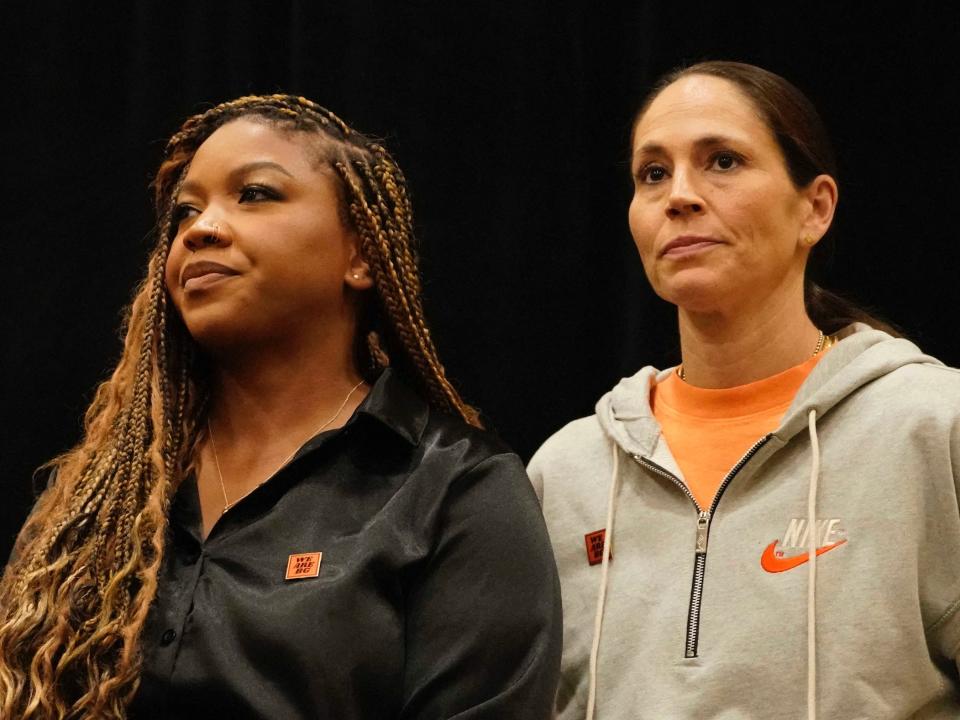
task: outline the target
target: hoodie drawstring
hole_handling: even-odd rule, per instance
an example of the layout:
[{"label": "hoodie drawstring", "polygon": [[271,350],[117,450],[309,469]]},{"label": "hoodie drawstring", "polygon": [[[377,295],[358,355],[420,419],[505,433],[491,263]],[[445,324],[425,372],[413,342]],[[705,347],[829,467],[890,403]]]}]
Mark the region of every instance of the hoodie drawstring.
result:
[{"label": "hoodie drawstring", "polygon": [[818,536],[816,522],[816,511],[817,491],[820,468],[820,455],[816,421],[816,409],[810,409],[808,416],[808,423],[812,455],[811,472],[808,489],[807,525],[808,531],[808,592],[807,615],[807,648],[808,652],[807,671],[807,720],[816,720],[816,584],[817,544]]},{"label": "hoodie drawstring", "polygon": [[[820,453],[815,408],[808,412],[808,426],[812,453],[811,470],[808,488],[807,526],[808,530],[808,564],[807,643],[808,654],[807,701],[807,720],[816,720],[816,584],[817,546],[816,505],[820,466]],[[619,483],[619,447],[612,441],[612,468],[604,536],[601,572],[589,665],[589,686],[585,720],[593,720],[595,712],[598,656],[608,580],[609,563],[613,537],[616,501]]]},{"label": "hoodie drawstring", "polygon": [[612,470],[603,543],[601,573],[589,666],[589,687],[586,714],[586,720],[593,720],[596,697],[597,667],[598,655],[608,578],[609,561],[613,535],[616,498],[619,482],[619,449],[616,442],[611,442],[612,448]]}]

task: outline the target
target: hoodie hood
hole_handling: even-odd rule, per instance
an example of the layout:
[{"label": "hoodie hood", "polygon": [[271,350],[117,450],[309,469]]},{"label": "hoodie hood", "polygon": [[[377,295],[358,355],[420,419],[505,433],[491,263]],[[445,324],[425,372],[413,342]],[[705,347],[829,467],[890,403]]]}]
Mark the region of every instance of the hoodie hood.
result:
[{"label": "hoodie hood", "polygon": [[[898,338],[860,323],[854,323],[836,334],[838,341],[815,367],[798,392],[774,436],[785,442],[807,427],[809,411],[816,410],[817,417],[822,419],[835,405],[865,385],[906,365],[915,364],[943,365],[938,360],[924,353],[909,340]],[[653,455],[661,436],[649,403],[651,387],[672,372],[673,368],[662,370],[647,366],[634,375],[623,379],[610,391],[601,397],[595,408],[597,419],[604,432],[628,454],[649,457]]]}]

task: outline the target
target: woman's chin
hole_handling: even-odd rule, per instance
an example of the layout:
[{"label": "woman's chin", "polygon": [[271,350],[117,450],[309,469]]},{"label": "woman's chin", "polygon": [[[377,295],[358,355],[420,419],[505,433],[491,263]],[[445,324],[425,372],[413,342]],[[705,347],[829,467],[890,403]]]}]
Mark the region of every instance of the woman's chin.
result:
[{"label": "woman's chin", "polygon": [[711,313],[720,311],[724,306],[728,305],[731,299],[731,293],[713,278],[673,278],[674,282],[666,283],[656,290],[659,297],[685,311],[699,313]]},{"label": "woman's chin", "polygon": [[216,355],[256,343],[257,332],[245,323],[238,323],[236,317],[219,317],[207,315],[202,317],[189,317],[185,323],[188,333],[204,352]]}]

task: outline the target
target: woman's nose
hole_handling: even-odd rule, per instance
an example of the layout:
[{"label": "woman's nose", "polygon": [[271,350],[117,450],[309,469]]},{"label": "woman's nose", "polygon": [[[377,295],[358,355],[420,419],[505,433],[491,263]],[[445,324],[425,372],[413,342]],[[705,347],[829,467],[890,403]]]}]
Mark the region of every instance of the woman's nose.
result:
[{"label": "woman's nose", "polygon": [[194,252],[204,247],[220,246],[230,244],[229,231],[224,224],[215,218],[209,218],[202,215],[182,234],[182,241],[189,250]]},{"label": "woman's nose", "polygon": [[702,212],[703,208],[703,201],[698,191],[693,178],[688,170],[676,170],[671,179],[670,190],[667,200],[666,213],[669,218],[675,219],[684,215]]}]

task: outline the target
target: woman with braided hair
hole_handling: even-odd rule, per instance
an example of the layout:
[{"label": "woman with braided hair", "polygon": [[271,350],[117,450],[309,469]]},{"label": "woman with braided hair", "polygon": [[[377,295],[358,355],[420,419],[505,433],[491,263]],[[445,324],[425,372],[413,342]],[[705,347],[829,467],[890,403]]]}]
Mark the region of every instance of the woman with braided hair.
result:
[{"label": "woman with braided hair", "polygon": [[555,567],[538,505],[517,456],[481,431],[477,413],[463,401],[444,373],[424,320],[408,199],[401,171],[385,149],[305,98],[277,95],[239,98],[192,117],[170,141],[155,182],[158,240],[128,316],[122,358],[87,410],[83,441],[52,463],[53,477],[19,536],[0,586],[0,717],[9,718],[480,718],[548,718],[559,667],[559,598]]}]

